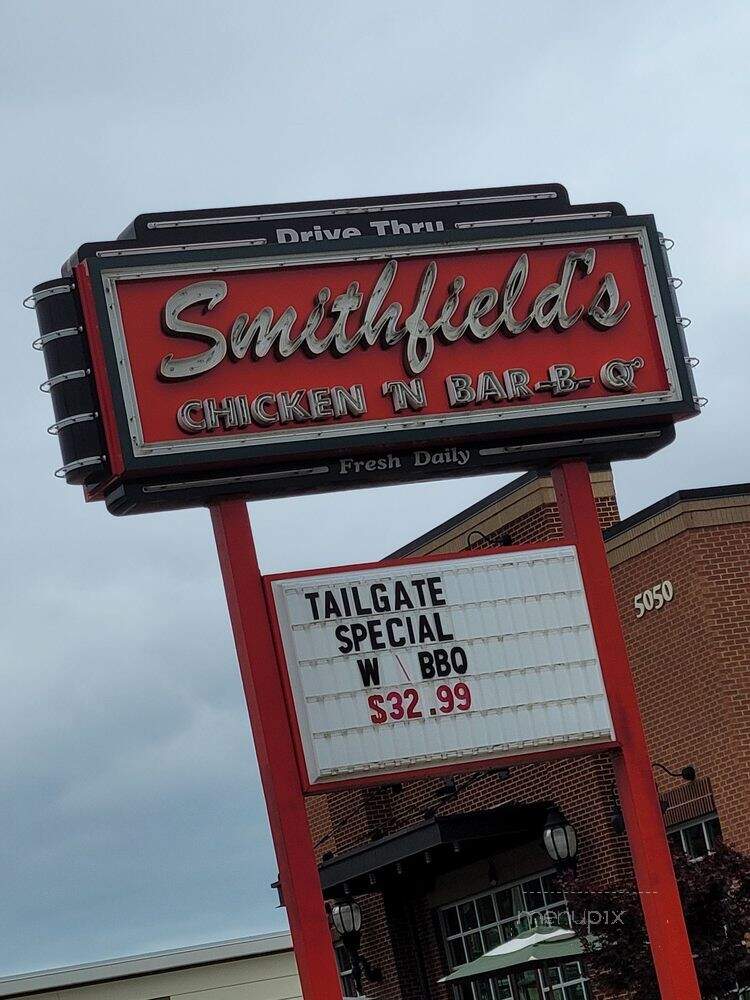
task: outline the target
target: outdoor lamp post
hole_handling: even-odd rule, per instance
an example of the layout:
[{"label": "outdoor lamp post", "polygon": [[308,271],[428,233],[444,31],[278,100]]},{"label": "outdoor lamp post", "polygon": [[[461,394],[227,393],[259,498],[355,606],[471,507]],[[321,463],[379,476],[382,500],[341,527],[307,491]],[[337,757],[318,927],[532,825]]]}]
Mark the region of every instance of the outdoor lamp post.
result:
[{"label": "outdoor lamp post", "polygon": [[578,850],[578,841],[574,827],[569,823],[561,811],[556,807],[551,807],[547,815],[543,832],[543,842],[546,850],[551,859],[561,868],[574,865]]},{"label": "outdoor lamp post", "polygon": [[361,937],[362,917],[361,907],[355,900],[348,898],[344,900],[334,903],[330,910],[332,923],[348,953],[352,964],[352,972],[358,996],[362,991],[362,970],[359,953],[359,945]]},{"label": "outdoor lamp post", "polygon": [[331,921],[350,957],[352,965],[352,974],[355,982],[358,995],[361,994],[363,973],[369,981],[377,983],[384,981],[380,968],[371,966],[367,959],[359,953],[359,946],[361,937],[362,917],[361,907],[355,900],[348,898],[333,904],[330,910]]}]

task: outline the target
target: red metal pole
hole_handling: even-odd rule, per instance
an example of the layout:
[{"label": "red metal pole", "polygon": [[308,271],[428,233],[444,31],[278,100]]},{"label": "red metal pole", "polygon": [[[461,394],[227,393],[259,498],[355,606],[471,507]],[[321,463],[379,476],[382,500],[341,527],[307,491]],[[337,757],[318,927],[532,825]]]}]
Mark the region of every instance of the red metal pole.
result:
[{"label": "red metal pole", "polygon": [[250,719],[300,979],[305,1000],[342,1000],[342,991],[318,874],[294,749],[247,505],[243,500],[227,500],[211,505],[211,516]]},{"label": "red metal pole", "polygon": [[615,774],[638,887],[662,1000],[701,1000],[691,949],[672,863],[632,674],[630,668],[604,542],[598,517],[587,464],[582,461],[561,463],[552,473],[564,533],[577,547],[584,584],[592,615],[594,631],[616,736],[621,748],[615,755]]}]

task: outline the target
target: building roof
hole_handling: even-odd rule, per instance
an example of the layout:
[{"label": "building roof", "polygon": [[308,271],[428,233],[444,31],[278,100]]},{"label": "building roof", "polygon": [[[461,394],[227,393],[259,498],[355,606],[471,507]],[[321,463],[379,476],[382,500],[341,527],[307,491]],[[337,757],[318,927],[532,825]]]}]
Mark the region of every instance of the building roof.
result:
[{"label": "building roof", "polygon": [[605,530],[604,535],[607,540],[615,537],[644,522],[650,518],[682,503],[696,501],[728,499],[750,495],[750,483],[743,483],[684,490],[674,492],[611,526]]},{"label": "building roof", "polygon": [[384,557],[388,559],[398,558],[409,555],[417,548],[441,536],[464,521],[490,507],[499,501],[532,483],[543,475],[535,470],[514,479],[497,490],[416,538]]},{"label": "building roof", "polygon": [[[407,556],[431,542],[436,541],[482,512],[526,489],[538,480],[544,479],[548,474],[547,469],[529,472],[517,478],[397,549],[384,558],[391,559]],[[750,482],[677,491],[648,506],[604,530],[605,540],[613,539],[669,509],[688,502],[711,501],[746,497],[750,495]],[[592,465],[592,470],[610,468],[602,465]]]},{"label": "building roof", "polygon": [[22,996],[36,993],[65,990],[98,983],[219,963],[292,950],[291,938],[289,932],[278,932],[189,947],[123,957],[101,963],[92,963],[28,973],[0,978],[0,997]]}]

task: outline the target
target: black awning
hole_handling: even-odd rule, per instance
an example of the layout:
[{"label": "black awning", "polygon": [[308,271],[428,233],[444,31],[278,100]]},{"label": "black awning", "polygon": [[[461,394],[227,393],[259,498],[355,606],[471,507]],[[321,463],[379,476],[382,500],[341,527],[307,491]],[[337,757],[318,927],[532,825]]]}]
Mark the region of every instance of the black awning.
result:
[{"label": "black awning", "polygon": [[333,896],[348,892],[352,893],[383,890],[392,884],[394,876],[403,877],[408,867],[410,876],[447,871],[489,854],[540,838],[550,803],[508,804],[489,810],[435,817],[341,853],[323,862],[319,868],[324,895]]}]

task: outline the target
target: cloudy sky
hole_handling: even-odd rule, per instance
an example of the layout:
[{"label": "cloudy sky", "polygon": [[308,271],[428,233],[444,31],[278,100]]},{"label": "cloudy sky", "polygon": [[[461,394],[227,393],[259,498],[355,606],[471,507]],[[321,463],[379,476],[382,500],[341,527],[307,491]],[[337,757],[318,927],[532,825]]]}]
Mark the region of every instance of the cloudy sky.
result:
[{"label": "cloudy sky", "polygon": [[[113,238],[138,212],[554,181],[566,184],[574,201],[620,200],[633,212],[654,212],[663,231],[675,239],[672,271],[686,280],[680,295],[707,409],[679,431],[677,444],[651,459],[616,468],[621,505],[626,514],[677,489],[750,480],[747,434],[748,86],[746,47],[750,6],[746,3],[492,0],[341,2],[114,0],[0,0],[0,135],[0,199],[4,260],[0,275],[3,404],[0,632],[0,975],[274,930],[285,921],[269,886],[275,869],[207,512],[195,511],[115,520],[51,476],[60,455],[44,428],[53,420],[48,399],[35,389],[44,376],[41,358],[29,349],[36,322],[19,304],[34,283],[51,277],[82,241]],[[501,477],[256,504],[251,508],[265,571],[375,559],[499,486]]]}]

